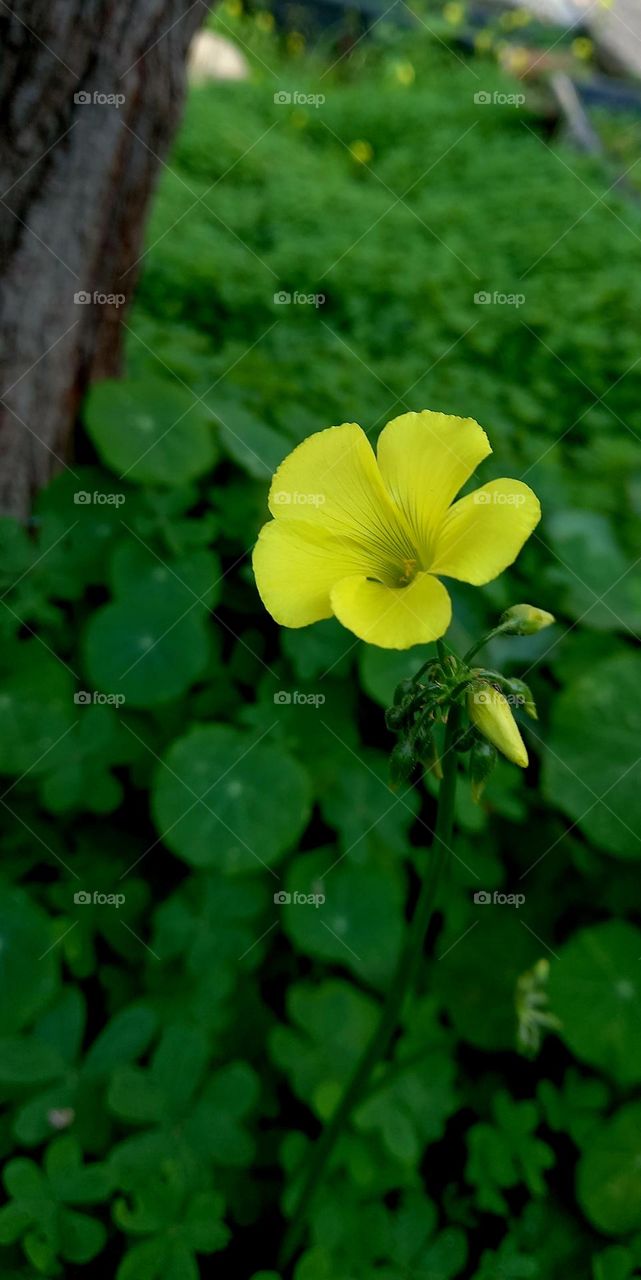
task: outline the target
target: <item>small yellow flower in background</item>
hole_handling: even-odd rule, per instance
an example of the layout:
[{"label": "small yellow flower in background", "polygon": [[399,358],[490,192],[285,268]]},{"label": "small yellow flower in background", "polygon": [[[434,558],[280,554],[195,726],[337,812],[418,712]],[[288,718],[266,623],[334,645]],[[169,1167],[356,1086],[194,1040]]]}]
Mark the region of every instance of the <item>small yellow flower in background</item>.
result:
[{"label": "small yellow flower in background", "polygon": [[575,57],[581,60],[588,61],[593,57],[594,51],[594,45],[591,39],[587,37],[577,37],[571,43],[571,50]]},{"label": "small yellow flower in background", "polygon": [[476,52],[482,53],[491,49],[493,45],[493,37],[491,33],[486,31],[481,31],[474,38],[474,47]]},{"label": "small yellow flower in background", "polygon": [[274,519],[262,528],[252,557],[257,586],[266,609],[281,626],[299,628],[333,615],[359,638],[382,648],[403,649],[434,640],[445,634],[451,620],[451,602],[441,576],[483,586],[512,563],[540,519],[540,503],[528,486],[518,480],[496,479],[455,502],[456,495],[491,450],[485,431],[473,420],[427,411],[406,413],[389,422],[379,436],[376,456],[363,430],[355,422],[332,427],[308,437],[282,463],[273,477],[268,504]]},{"label": "small yellow flower in background", "polygon": [[225,0],[224,10],[232,17],[239,17],[243,12],[243,6],[240,0]]},{"label": "small yellow flower in background", "polygon": [[394,65],[394,73],[395,77],[402,85],[407,86],[411,85],[415,80],[416,74],[414,65],[407,61],[402,62],[396,62]]},{"label": "small yellow flower in background", "polygon": [[302,53],[305,48],[305,38],[302,33],[294,31],[287,34],[286,45],[288,53],[296,56]]},{"label": "small yellow flower in background", "polygon": [[450,2],[445,5],[443,9],[443,16],[446,22],[453,26],[460,26],[465,17],[465,9],[462,3]]},{"label": "small yellow flower in background", "polygon": [[484,737],[490,742],[510,761],[523,768],[528,766],[528,757],[526,748],[508,702],[501,692],[488,683],[480,682],[471,689],[467,699],[468,712],[471,720]]},{"label": "small yellow flower in background", "polygon": [[350,144],[349,150],[353,158],[360,164],[367,164],[373,159],[373,149],[368,141],[362,140],[356,140]]},{"label": "small yellow flower in background", "polygon": [[532,20],[532,16],[527,10],[521,9],[509,10],[500,16],[499,23],[502,28],[508,30],[516,30],[529,25]]},{"label": "small yellow flower in background", "polygon": [[261,32],[268,33],[273,31],[275,24],[274,16],[270,11],[262,10],[256,14],[256,26]]}]

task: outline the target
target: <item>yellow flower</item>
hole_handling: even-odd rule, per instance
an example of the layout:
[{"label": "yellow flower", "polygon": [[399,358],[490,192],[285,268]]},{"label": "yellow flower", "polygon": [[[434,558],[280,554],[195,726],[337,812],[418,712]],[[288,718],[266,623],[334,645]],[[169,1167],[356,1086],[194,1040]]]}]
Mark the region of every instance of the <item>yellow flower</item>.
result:
[{"label": "yellow flower", "polygon": [[436,639],[446,633],[451,617],[451,602],[440,575],[481,586],[498,576],[515,558],[541,517],[539,503],[533,492],[520,480],[496,479],[455,502],[456,494],[491,450],[485,431],[473,420],[425,411],[407,413],[388,423],[379,436],[376,456],[363,430],[354,422],[332,427],[308,437],[282,462],[272,481],[268,504],[274,519],[262,528],[252,557],[257,585],[266,609],[280,625],[297,628],[335,615],[343,625],[367,642],[385,648],[404,649]]},{"label": "yellow flower", "polygon": [[523,768],[528,766],[528,757],[526,748],[507,700],[494,686],[480,681],[470,692],[467,699],[468,712],[472,721],[487,740],[493,744],[509,760]]},{"label": "yellow flower", "polygon": [[416,75],[414,66],[411,62],[406,61],[402,62],[396,62],[393,69],[397,80],[404,86],[411,85],[415,80]]},{"label": "yellow flower", "polygon": [[349,145],[349,150],[356,162],[360,164],[367,164],[373,159],[373,150],[370,143],[365,140],[356,140]]}]

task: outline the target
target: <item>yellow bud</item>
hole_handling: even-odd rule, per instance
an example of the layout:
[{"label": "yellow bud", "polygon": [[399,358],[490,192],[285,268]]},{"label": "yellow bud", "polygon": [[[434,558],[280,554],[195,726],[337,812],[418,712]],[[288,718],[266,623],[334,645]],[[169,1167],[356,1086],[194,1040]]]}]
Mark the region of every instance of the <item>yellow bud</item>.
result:
[{"label": "yellow bud", "polygon": [[463,22],[465,15],[465,10],[463,5],[455,0],[452,0],[443,7],[443,16],[446,22],[454,26],[459,26]]},{"label": "yellow bud", "polygon": [[260,10],[256,16],[256,25],[259,30],[263,32],[269,33],[273,31],[275,23],[273,14],[266,10]]},{"label": "yellow bud", "polygon": [[571,43],[571,51],[576,57],[584,61],[590,60],[594,53],[594,44],[588,37],[577,37]]},{"label": "yellow bud", "polygon": [[467,700],[468,713],[472,722],[484,737],[496,747],[506,758],[520,767],[525,768],[528,764],[527,751],[519,730],[508,703],[504,696],[490,684],[480,681],[470,689]]},{"label": "yellow bud", "polygon": [[500,624],[503,631],[509,634],[524,635],[531,635],[555,623],[555,617],[551,613],[527,604],[520,604],[511,607],[501,615]]},{"label": "yellow bud", "polygon": [[356,140],[350,144],[349,150],[355,160],[361,164],[367,164],[373,157],[373,150],[369,142],[362,140]]},{"label": "yellow bud", "polygon": [[394,64],[394,72],[397,80],[402,84],[407,86],[413,83],[415,79],[415,69],[411,62],[398,62]]}]

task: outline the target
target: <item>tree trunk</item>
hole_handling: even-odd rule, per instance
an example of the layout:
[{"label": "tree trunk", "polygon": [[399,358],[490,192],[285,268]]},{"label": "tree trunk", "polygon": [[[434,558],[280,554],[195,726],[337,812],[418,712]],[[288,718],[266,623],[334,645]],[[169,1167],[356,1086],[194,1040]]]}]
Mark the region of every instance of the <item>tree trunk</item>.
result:
[{"label": "tree trunk", "polygon": [[0,2],[0,38],[3,48],[0,75],[0,253],[4,269],[0,309],[0,512],[26,516],[33,495],[65,461],[80,399],[90,380],[119,373],[124,316],[135,285],[147,207],[156,177],[177,123],[184,93],[186,50],[208,7],[204,0],[9,0]]}]

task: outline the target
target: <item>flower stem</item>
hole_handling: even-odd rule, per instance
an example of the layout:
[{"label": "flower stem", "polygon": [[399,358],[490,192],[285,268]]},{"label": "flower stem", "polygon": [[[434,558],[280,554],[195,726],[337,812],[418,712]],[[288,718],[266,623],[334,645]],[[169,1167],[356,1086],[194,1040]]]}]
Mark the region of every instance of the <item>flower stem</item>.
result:
[{"label": "flower stem", "polygon": [[309,1209],[328,1166],[329,1159],[353,1112],[366,1090],[374,1070],[387,1051],[401,1017],[406,998],[413,988],[452,836],[457,775],[457,755],[453,748],[459,724],[459,709],[453,706],[448,716],[443,755],[443,776],[440,787],[434,836],[430,860],[404,945],[375,1029],[356,1064],[335,1112],[315,1145],[283,1243],[279,1264],[282,1269],[294,1255],[303,1234]]}]

